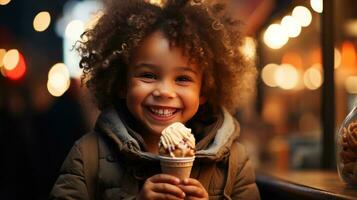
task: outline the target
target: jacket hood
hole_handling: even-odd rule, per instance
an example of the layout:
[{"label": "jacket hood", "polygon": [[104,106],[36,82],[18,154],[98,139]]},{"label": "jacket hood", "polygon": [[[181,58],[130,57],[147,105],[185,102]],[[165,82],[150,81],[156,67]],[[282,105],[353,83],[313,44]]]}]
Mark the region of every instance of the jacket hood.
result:
[{"label": "jacket hood", "polygon": [[[142,159],[153,160],[151,161],[158,160],[158,156],[154,154],[148,152],[142,151],[139,141],[134,138],[129,132],[125,124],[124,119],[120,118],[119,114],[115,108],[108,108],[104,110],[99,116],[96,123],[96,130],[112,141],[116,149],[122,154],[129,157]],[[223,121],[220,127],[215,131],[215,135],[211,141],[207,141],[206,149],[196,150],[196,159],[208,161],[218,161],[223,159],[229,154],[229,150],[233,142],[239,137],[240,127],[238,123],[228,111],[224,108],[222,108],[222,113]]]}]

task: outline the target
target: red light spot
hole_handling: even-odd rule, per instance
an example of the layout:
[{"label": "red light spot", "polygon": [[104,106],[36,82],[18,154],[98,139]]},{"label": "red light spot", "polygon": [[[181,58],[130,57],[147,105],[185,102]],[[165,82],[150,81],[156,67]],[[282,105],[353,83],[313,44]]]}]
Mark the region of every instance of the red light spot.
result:
[{"label": "red light spot", "polygon": [[9,71],[5,70],[6,77],[12,80],[18,80],[22,78],[25,75],[26,71],[26,64],[23,56],[20,52],[19,54],[19,61],[15,68]]}]

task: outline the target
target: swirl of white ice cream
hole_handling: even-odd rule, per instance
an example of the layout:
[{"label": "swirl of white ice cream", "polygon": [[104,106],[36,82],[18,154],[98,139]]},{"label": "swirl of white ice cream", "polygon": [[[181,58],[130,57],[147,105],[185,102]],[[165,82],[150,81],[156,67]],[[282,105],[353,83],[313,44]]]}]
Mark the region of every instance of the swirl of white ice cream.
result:
[{"label": "swirl of white ice cream", "polygon": [[185,125],[179,122],[175,122],[169,126],[164,129],[160,138],[160,144],[158,145],[162,146],[169,151],[171,156],[174,157],[176,156],[172,153],[176,148],[180,148],[183,152],[186,152],[190,150],[195,148],[195,139],[189,128],[185,127]]}]

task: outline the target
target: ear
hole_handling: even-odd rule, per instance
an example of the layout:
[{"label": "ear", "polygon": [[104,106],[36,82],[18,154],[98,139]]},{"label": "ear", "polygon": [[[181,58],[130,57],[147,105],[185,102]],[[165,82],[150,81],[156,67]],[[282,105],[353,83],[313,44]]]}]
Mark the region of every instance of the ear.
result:
[{"label": "ear", "polygon": [[199,99],[199,105],[204,105],[202,104],[206,103],[207,99],[204,95],[201,95]]}]

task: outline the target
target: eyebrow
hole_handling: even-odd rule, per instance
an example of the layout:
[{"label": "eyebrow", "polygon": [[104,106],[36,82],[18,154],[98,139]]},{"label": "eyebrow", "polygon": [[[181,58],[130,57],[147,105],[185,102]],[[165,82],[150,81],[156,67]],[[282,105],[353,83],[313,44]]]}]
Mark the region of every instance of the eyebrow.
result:
[{"label": "eyebrow", "polygon": [[[194,73],[196,75],[198,75],[198,72],[195,70],[191,68],[193,67],[183,66],[177,66],[179,67],[175,67],[174,70],[179,71],[188,71]],[[158,68],[158,66],[154,64],[148,63],[139,63],[133,66],[136,68],[139,67],[144,67],[156,69]]]}]

